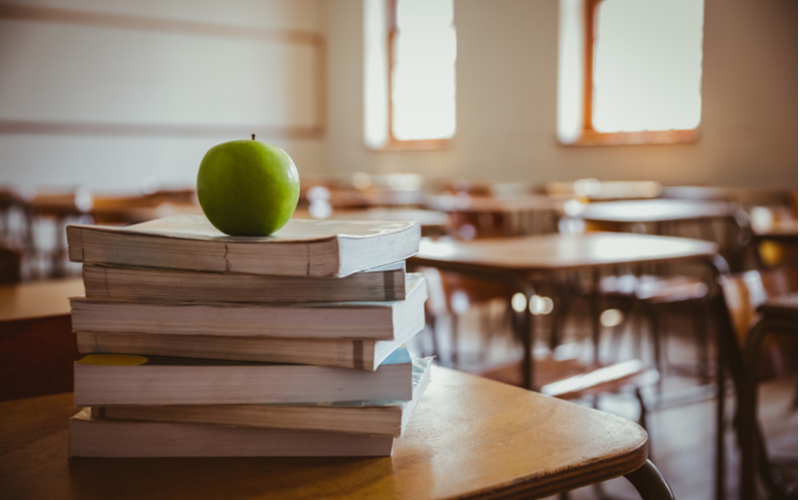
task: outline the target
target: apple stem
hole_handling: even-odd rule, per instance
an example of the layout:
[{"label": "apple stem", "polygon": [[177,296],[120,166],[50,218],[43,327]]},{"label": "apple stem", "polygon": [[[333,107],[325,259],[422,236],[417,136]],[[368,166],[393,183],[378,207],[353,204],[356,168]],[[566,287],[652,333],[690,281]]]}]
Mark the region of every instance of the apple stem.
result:
[{"label": "apple stem", "polygon": [[255,140],[255,134],[251,134],[251,139],[254,140]]}]

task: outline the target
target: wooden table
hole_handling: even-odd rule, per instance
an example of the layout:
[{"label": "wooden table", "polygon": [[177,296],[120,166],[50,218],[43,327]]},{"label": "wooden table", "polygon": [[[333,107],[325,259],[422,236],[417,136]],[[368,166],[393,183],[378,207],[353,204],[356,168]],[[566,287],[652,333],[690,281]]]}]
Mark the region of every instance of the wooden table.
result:
[{"label": "wooden table", "polygon": [[[439,195],[429,199],[428,208],[448,213],[457,228],[465,224],[477,225],[477,229],[483,229],[483,233],[506,236],[516,236],[557,231],[557,220],[563,209],[564,202],[545,196],[529,196],[514,198],[501,198],[461,195]],[[537,229],[536,218],[543,219],[542,227]]]},{"label": "wooden table", "polygon": [[40,394],[49,394],[72,390],[73,375],[73,361],[79,357],[75,336],[71,331],[70,308],[68,297],[83,295],[84,290],[81,278],[32,282],[0,286],[0,401]]},{"label": "wooden table", "polygon": [[[726,262],[717,253],[717,244],[692,239],[622,233],[586,233],[572,236],[562,235],[535,236],[524,238],[493,239],[469,242],[422,242],[419,255],[409,260],[410,264],[435,267],[468,274],[480,278],[501,282],[524,293],[529,302],[534,293],[532,281],[560,270],[594,269],[594,290],[597,290],[598,270],[626,264],[636,264],[699,261],[707,265],[711,275],[710,279],[716,282],[719,276],[730,272]],[[724,491],[724,425],[725,349],[736,344],[735,338],[730,338],[725,330],[719,326],[728,313],[724,299],[719,291],[708,300],[718,326],[716,381],[718,392],[716,453],[717,457],[716,486],[719,499]],[[518,324],[517,336],[523,340],[523,378],[525,387],[534,388],[531,332],[532,316],[527,311]],[[600,329],[599,312],[594,304],[592,313],[594,346],[598,343]]]},{"label": "wooden table", "polygon": [[[621,201],[588,204],[578,216],[588,222],[604,225],[628,226],[651,223],[656,225],[655,234],[664,235],[669,224],[691,222],[706,223],[715,219],[723,219],[734,218],[740,209],[736,203],[677,200],[665,199],[655,199],[651,200]],[[704,231],[708,233],[712,231],[708,225],[703,225]],[[708,240],[713,240],[713,234],[706,234]]]},{"label": "wooden table", "polygon": [[[423,242],[418,255],[409,260],[410,264],[435,267],[440,269],[455,271],[494,281],[499,281],[525,294],[528,300],[534,295],[532,282],[556,271],[590,269],[595,270],[595,282],[598,270],[625,264],[639,264],[711,259],[717,254],[717,244],[689,239],[619,233],[587,233],[568,236],[559,234],[518,238],[488,239],[469,242]],[[523,374],[525,387],[534,388],[532,377],[533,363],[531,353],[532,341],[530,332],[532,319],[527,312],[519,323],[519,336],[524,342]],[[600,328],[596,312],[593,324],[593,337],[596,345],[599,338]]]},{"label": "wooden table", "polygon": [[444,213],[431,210],[399,208],[400,209],[377,208],[364,210],[353,210],[343,211],[335,210],[328,219],[333,220],[360,220],[383,221],[416,221],[420,223],[423,236],[439,236],[447,234],[450,223],[448,216]]},{"label": "wooden table", "polygon": [[798,230],[798,220],[782,220],[766,225],[751,224],[751,228],[754,238],[765,240],[772,240],[785,243],[792,243],[797,246]]},{"label": "wooden table", "polygon": [[430,385],[414,413],[404,436],[397,440],[392,458],[99,459],[67,459],[68,420],[75,412],[71,393],[0,403],[0,424],[5,436],[0,442],[0,489],[6,499],[67,499],[146,498],[152,499],[361,498],[445,499],[540,498],[624,475],[648,498],[673,498],[665,481],[648,460],[648,436],[639,425],[622,418],[457,371],[435,367]]},{"label": "wooden table", "polygon": [[755,498],[756,490],[755,480],[757,471],[761,473],[762,480],[769,491],[777,496],[785,493],[781,485],[777,484],[773,475],[769,472],[770,468],[758,425],[757,416],[758,382],[760,370],[759,364],[763,342],[766,335],[771,333],[796,336],[798,332],[798,294],[792,294],[768,299],[757,309],[759,320],[749,331],[744,352],[748,376],[738,400],[739,406],[739,432],[742,455],[740,474],[741,479],[740,498],[744,500]]}]

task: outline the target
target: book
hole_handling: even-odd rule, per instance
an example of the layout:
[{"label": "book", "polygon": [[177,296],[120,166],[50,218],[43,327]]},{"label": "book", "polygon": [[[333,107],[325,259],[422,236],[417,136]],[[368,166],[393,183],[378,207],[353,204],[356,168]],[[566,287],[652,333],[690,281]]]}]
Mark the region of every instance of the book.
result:
[{"label": "book", "polygon": [[385,435],[375,435],[230,426],[112,420],[92,417],[89,409],[84,409],[70,419],[68,457],[137,458],[166,457],[284,457],[359,456],[391,456],[394,437]]},{"label": "book", "polygon": [[412,338],[422,329],[414,332],[410,329],[404,329],[401,335],[390,341],[338,339],[322,339],[222,336],[206,335],[182,335],[118,332],[76,332],[78,351],[83,354],[100,353],[133,354],[230,360],[253,361],[337,367],[373,371],[393,352]]},{"label": "book", "polygon": [[228,425],[304,430],[314,430],[362,434],[401,436],[413,411],[425,391],[430,380],[432,358],[413,359],[412,383],[414,395],[410,401],[374,401],[329,403],[313,405],[208,405],[178,406],[134,406],[92,407],[92,416],[112,419],[127,420]]},{"label": "book", "polygon": [[76,406],[147,405],[215,405],[281,403],[318,403],[336,401],[357,401],[383,399],[412,400],[412,363],[406,347],[401,347],[387,358],[374,372],[328,367],[149,356],[119,355],[88,355],[74,364],[74,398]]},{"label": "book", "polygon": [[66,228],[70,261],[109,264],[113,265],[284,276],[341,277],[406,259],[418,252],[421,230],[418,222],[349,221],[291,220],[276,233],[265,237],[237,237],[225,235],[212,226],[203,215],[176,215],[125,227],[85,225],[71,225]]},{"label": "book", "polygon": [[424,279],[420,274],[409,272],[406,276],[407,297],[404,301],[362,302],[320,302],[277,304],[233,303],[184,303],[174,304],[120,301],[79,297],[71,298],[72,326],[75,332],[130,332],[183,335],[249,336],[306,338],[343,338],[369,340],[394,340],[419,331],[424,327],[424,303],[428,295]]},{"label": "book", "polygon": [[263,275],[120,267],[86,263],[82,266],[86,297],[134,301],[187,302],[296,302],[329,301],[385,301],[404,300],[406,296],[405,263],[401,261],[374,269],[355,273],[343,278],[325,278]]}]

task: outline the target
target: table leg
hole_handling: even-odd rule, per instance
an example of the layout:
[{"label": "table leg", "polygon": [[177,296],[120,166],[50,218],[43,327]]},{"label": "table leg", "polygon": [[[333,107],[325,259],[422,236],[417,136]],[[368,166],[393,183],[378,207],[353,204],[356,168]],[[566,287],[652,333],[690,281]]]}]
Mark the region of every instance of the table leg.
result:
[{"label": "table leg", "polygon": [[[725,376],[725,353],[723,343],[723,336],[718,333],[717,340],[717,362],[716,379],[717,391],[716,440],[715,485],[716,497],[717,500],[725,500],[725,399],[726,395]],[[716,328],[720,329],[719,321]]]},{"label": "table leg", "polygon": [[675,497],[669,485],[660,472],[652,463],[649,459],[640,468],[626,475],[626,479],[635,487],[643,500],[675,500]]},{"label": "table leg", "polygon": [[595,364],[599,364],[600,359],[600,338],[601,328],[600,319],[601,311],[600,302],[601,298],[600,289],[600,269],[594,269],[592,275],[591,316],[592,325],[593,359]]},{"label": "table leg", "polygon": [[526,307],[520,314],[520,319],[517,323],[519,330],[519,337],[522,341],[524,350],[523,357],[523,380],[524,388],[531,390],[535,389],[534,365],[533,354],[533,342],[534,332],[532,331],[533,321],[532,314],[529,307],[531,298],[534,294],[533,289],[529,283],[521,282],[517,284],[526,297]]},{"label": "table leg", "polygon": [[[715,481],[716,500],[725,500],[725,444],[724,440],[725,432],[725,369],[728,362],[726,355],[730,349],[733,358],[736,354],[736,339],[723,295],[721,290],[717,290],[715,296],[709,298],[709,305],[713,314],[715,328],[717,335],[717,368],[716,375],[717,391],[716,440]],[[711,283],[718,283],[721,275],[730,273],[727,263],[721,256],[716,255],[708,262],[711,275]],[[736,370],[737,366],[731,366],[732,372]],[[738,364],[733,360],[733,365]]]}]

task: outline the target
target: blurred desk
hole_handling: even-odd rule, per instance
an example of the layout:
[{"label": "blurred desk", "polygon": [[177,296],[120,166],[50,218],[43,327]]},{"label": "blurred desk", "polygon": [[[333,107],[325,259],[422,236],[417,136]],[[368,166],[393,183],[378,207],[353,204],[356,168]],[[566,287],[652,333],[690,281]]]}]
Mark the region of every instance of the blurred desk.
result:
[{"label": "blurred desk", "polygon": [[643,223],[658,223],[723,218],[735,216],[739,210],[738,206],[733,203],[656,199],[652,200],[620,201],[588,204],[578,216],[589,222],[628,224]]},{"label": "blurred desk", "polygon": [[765,226],[761,225],[752,225],[752,235],[754,239],[761,241],[773,241],[786,244],[792,244],[797,246],[798,230],[798,220],[785,220],[783,221],[777,221],[771,224]]},{"label": "blurred desk", "polygon": [[[515,198],[499,198],[461,195],[440,195],[431,198],[428,203],[429,208],[447,213],[458,232],[464,226],[473,226],[475,235],[460,235],[465,239],[488,236],[516,236],[556,232],[557,228],[557,220],[563,208],[563,202],[546,196],[530,196]],[[537,218],[541,224],[537,225]]]},{"label": "blurred desk", "polygon": [[[409,264],[434,267],[445,270],[456,271],[491,281],[498,281],[525,294],[528,302],[535,293],[531,283],[559,270],[595,269],[594,291],[598,289],[599,269],[626,264],[637,264],[702,260],[710,261],[717,254],[718,248],[716,244],[692,239],[639,235],[622,233],[588,233],[573,236],[557,235],[491,239],[468,242],[422,242],[419,254],[409,260]],[[524,345],[523,379],[525,388],[534,388],[532,377],[533,369],[531,329],[532,320],[528,307],[522,321],[518,322],[518,334]],[[600,332],[599,311],[593,311],[593,338],[597,346]],[[596,296],[593,301],[595,310],[598,301]]]},{"label": "blurred desk", "polygon": [[118,202],[114,203],[97,200],[89,213],[97,224],[121,224],[126,225],[144,222],[172,215],[185,214],[204,214],[199,204],[191,202],[179,203],[166,202],[153,206],[146,206],[128,205]]},{"label": "blurred desk", "polygon": [[423,236],[438,236],[446,234],[450,225],[450,221],[446,214],[432,210],[414,209],[393,209],[378,208],[374,209],[349,211],[334,211],[328,219],[333,220],[359,220],[382,221],[415,221],[420,223]]},{"label": "blurred desk", "polygon": [[71,393],[0,404],[0,426],[10,439],[0,449],[0,488],[8,497],[22,500],[50,498],[72,499],[141,498],[158,499],[345,498],[455,499],[540,498],[625,475],[647,499],[673,499],[667,483],[647,459],[649,441],[646,432],[632,421],[478,377],[434,366],[429,386],[411,418],[404,436],[396,440],[393,457],[363,458],[76,459],[67,461],[68,420],[75,412]]},{"label": "blurred desk", "polygon": [[73,361],[79,358],[75,336],[71,330],[69,297],[85,294],[81,278],[73,279],[32,282],[0,286],[0,401],[73,390]]},{"label": "blurred desk", "polygon": [[750,235],[754,244],[758,268],[783,267],[797,268],[798,226],[798,220],[771,220],[766,223],[753,218],[750,228]]}]

